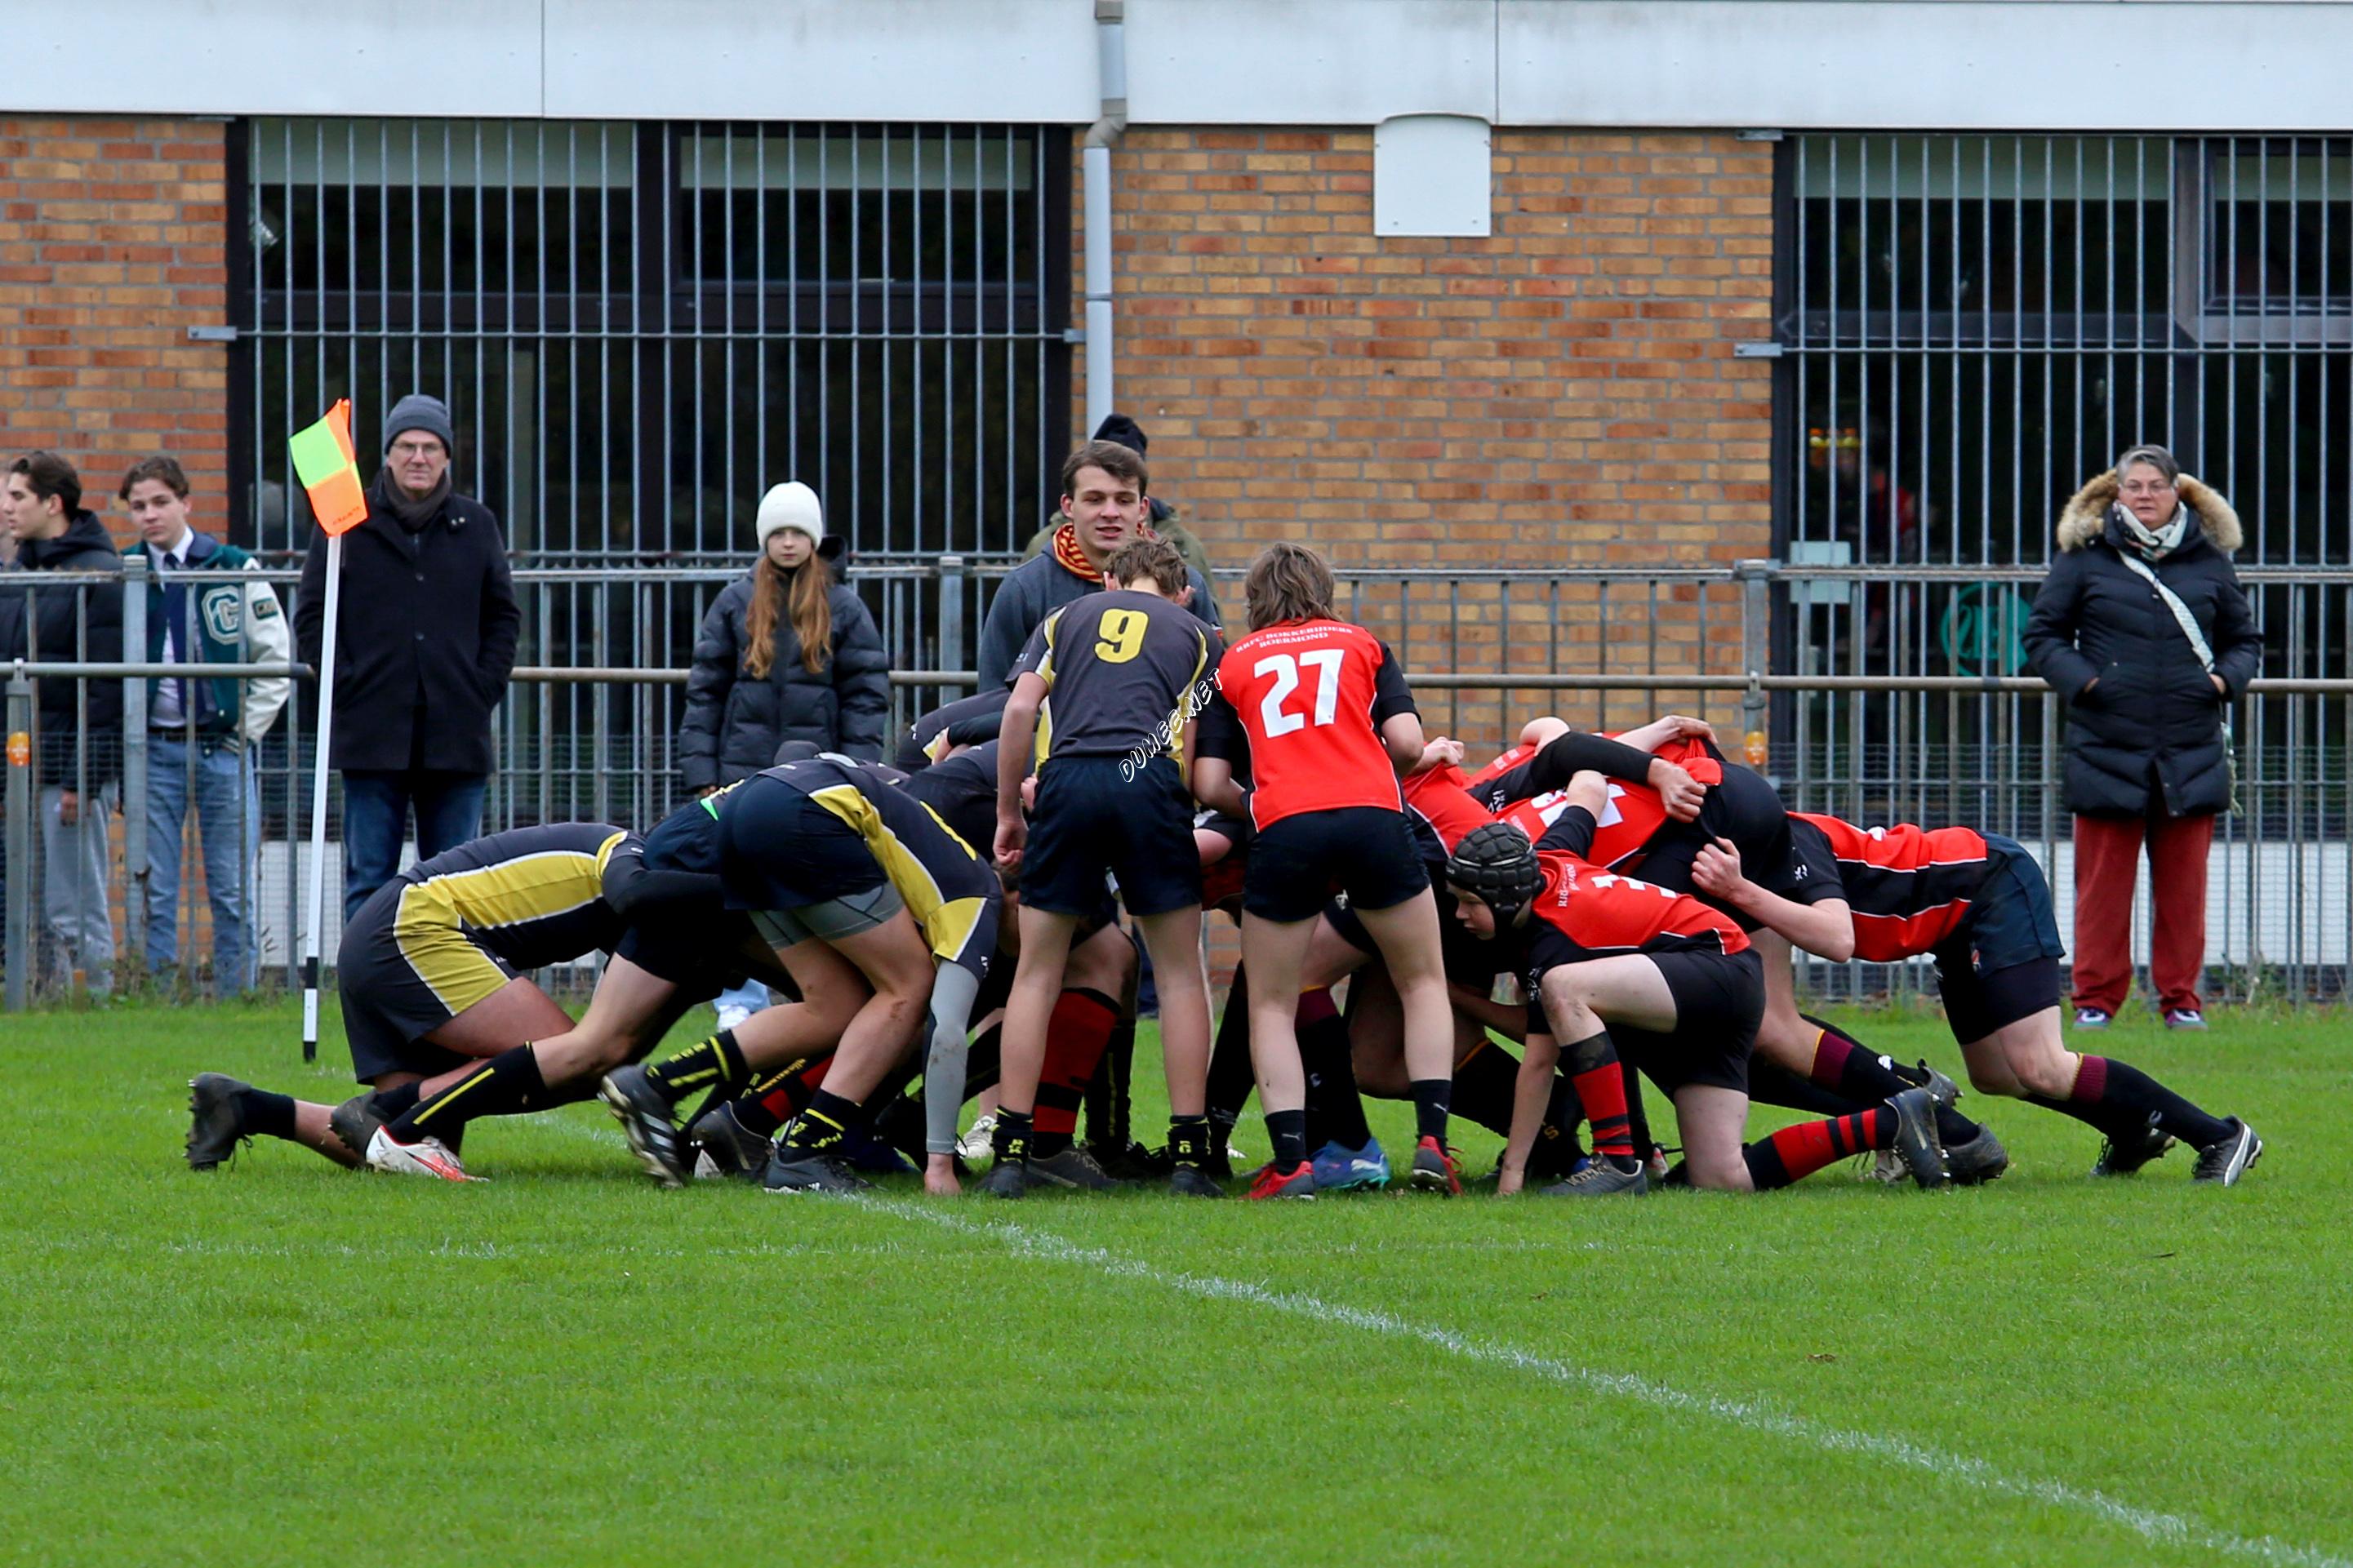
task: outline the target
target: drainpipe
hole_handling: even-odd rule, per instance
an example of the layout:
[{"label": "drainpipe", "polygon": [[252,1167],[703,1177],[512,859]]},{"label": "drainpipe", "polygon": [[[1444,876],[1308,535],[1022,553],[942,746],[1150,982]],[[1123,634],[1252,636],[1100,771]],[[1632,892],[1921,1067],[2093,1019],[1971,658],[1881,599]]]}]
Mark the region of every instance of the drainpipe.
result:
[{"label": "drainpipe", "polygon": [[1126,129],[1127,103],[1124,31],[1124,0],[1095,0],[1094,12],[1098,33],[1101,116],[1086,132],[1082,144],[1082,178],[1084,195],[1084,320],[1086,399],[1086,431],[1091,434],[1113,411],[1115,386],[1113,312],[1112,148]]}]

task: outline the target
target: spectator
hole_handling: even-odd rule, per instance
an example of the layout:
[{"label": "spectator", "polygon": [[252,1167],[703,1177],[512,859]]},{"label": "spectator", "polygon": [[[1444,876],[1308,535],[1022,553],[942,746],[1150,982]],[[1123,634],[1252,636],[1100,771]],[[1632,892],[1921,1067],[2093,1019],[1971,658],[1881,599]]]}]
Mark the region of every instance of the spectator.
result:
[{"label": "spectator", "polygon": [[[1208,555],[1198,537],[1178,521],[1175,509],[1162,497],[1147,497],[1149,510],[1148,525],[1154,533],[1176,546],[1187,563],[1209,582],[1212,569]],[[1147,440],[1140,426],[1127,416],[1115,413],[1107,416],[1094,433],[1093,440],[1114,442],[1148,459]],[[1032,537],[1024,552],[1025,561],[1041,554],[1065,520],[1059,507],[1050,511],[1045,525]],[[1201,601],[1197,608],[1213,607],[1213,598]],[[1205,615],[1203,618],[1214,620],[1214,616]]]},{"label": "spectator", "polygon": [[[86,987],[96,995],[111,990],[114,936],[109,890],[111,862],[111,817],[119,807],[122,690],[121,681],[47,679],[38,682],[39,805],[45,924],[62,964],[82,971]],[[81,503],[82,489],[73,466],[53,453],[33,452],[12,464],[0,508],[17,546],[16,572],[121,573],[121,559],[106,529]],[[121,661],[121,586],[117,583],[99,586],[60,585],[0,594],[0,659]]]},{"label": "spectator", "polygon": [[[798,742],[870,762],[880,762],[889,715],[888,660],[875,623],[855,591],[835,580],[832,564],[841,555],[844,541],[827,537],[818,496],[797,480],[776,485],[762,499],[754,522],[759,558],[744,575],[720,592],[704,618],[696,641],[680,741],[683,783],[701,796],[752,776],[776,763],[780,747]],[[730,1029],[766,1004],[765,987],[749,983],[719,997],[720,1026]]]},{"label": "spectator", "polygon": [[[1046,552],[1008,573],[991,602],[981,632],[977,659],[979,688],[985,692],[1010,683],[1013,667],[1031,634],[1052,610],[1102,588],[1103,569],[1111,555],[1132,538],[1149,535],[1146,468],[1142,455],[1133,447],[1105,439],[1082,444],[1066,459],[1061,475],[1061,521],[1050,535]],[[1211,626],[1220,625],[1206,575],[1197,567],[1191,567],[1189,607]]]},{"label": "spectator", "polygon": [[2259,669],[2260,637],[2227,554],[2242,538],[2239,519],[2221,495],[2183,473],[2164,447],[2137,446],[2069,501],[2056,530],[2060,552],[2037,596],[2024,640],[2030,664],[2069,701],[2064,797],[2074,816],[2075,949],[2073,984],[2077,1027],[2104,1028],[2125,1001],[2131,984],[2131,906],[2142,842],[2147,842],[2154,912],[2150,975],[2168,1027],[2204,1027],[2198,986],[2203,969],[2208,855],[2216,815],[2232,807],[2232,761],[2225,712]]},{"label": "spectator", "polygon": [[[273,725],[291,689],[290,679],[152,679],[148,684],[149,764],[146,822],[149,875],[145,959],[151,972],[160,976],[176,965],[178,902],[185,823],[192,794],[212,921],[213,988],[219,997],[240,994],[255,982],[256,930],[249,895],[257,881],[260,826],[259,778],[247,755]],[[276,595],[266,583],[250,580],[193,587],[180,572],[237,572],[252,564],[250,555],[191,528],[188,481],[177,461],[157,455],[131,467],[118,492],[142,538],[123,553],[145,552],[152,574],[174,573],[170,582],[150,575],[144,660],[177,664],[283,663],[290,655],[291,637]]]},{"label": "spectator", "polygon": [[[407,817],[413,805],[420,860],[480,837],[482,801],[492,762],[490,716],[506,694],[521,622],[498,520],[485,505],[453,489],[454,432],[448,408],[437,398],[413,394],[397,402],[383,427],[385,464],[366,490],[367,517],[344,537],[331,764],[343,773],[346,917],[397,872]],[[294,630],[302,662],[320,665],[327,552],[325,533],[314,531],[301,580]]]}]

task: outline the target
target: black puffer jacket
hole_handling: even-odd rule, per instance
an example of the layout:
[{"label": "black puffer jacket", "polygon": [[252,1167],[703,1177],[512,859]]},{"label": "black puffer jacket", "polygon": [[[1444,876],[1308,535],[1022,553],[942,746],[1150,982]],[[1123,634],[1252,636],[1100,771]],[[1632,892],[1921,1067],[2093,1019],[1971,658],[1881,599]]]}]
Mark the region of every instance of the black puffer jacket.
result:
[{"label": "black puffer jacket", "polygon": [[683,783],[691,790],[734,783],[773,765],[779,745],[799,740],[864,761],[881,761],[889,711],[888,660],[874,622],[855,591],[837,581],[828,591],[833,654],[820,674],[807,670],[789,613],[779,615],[767,679],[754,679],[744,668],[754,576],[750,572],[721,592],[703,621],[697,638],[680,741]]},{"label": "black puffer jacket", "polygon": [[[101,522],[89,510],[79,510],[57,539],[21,542],[16,569],[0,574],[0,663],[37,654],[41,661],[121,662],[123,597],[120,582],[84,588],[65,584],[36,586],[31,574],[47,572],[121,574],[121,556]],[[85,693],[88,739],[81,774],[94,786],[120,776],[124,683],[121,679],[80,681],[45,678],[37,683],[41,739],[41,785],[71,787],[77,776],[75,737],[83,723]],[[87,595],[87,621],[83,625],[77,599]],[[32,601],[28,633],[26,589]]]},{"label": "black puffer jacket", "polygon": [[2168,816],[2213,815],[2230,809],[2231,784],[2221,721],[2226,702],[2239,698],[2260,667],[2261,641],[2227,553],[2242,541],[2240,520],[2220,495],[2185,474],[2176,487],[2200,529],[2153,566],[2158,577],[2190,609],[2206,638],[2229,696],[2218,693],[2180,626],[2155,589],[2124,563],[2122,526],[2110,516],[2117,484],[2111,472],[2088,482],[2063,511],[2056,536],[2060,551],[2036,599],[2024,640],[2031,667],[2069,701],[2064,796],[2072,812],[2094,816],[2140,816],[2158,806]]}]

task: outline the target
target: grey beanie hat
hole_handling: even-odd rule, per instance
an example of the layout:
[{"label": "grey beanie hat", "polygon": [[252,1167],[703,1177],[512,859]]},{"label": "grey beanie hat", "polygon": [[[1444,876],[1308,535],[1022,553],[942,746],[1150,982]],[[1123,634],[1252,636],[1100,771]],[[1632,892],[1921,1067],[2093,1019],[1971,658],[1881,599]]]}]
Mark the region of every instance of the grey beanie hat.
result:
[{"label": "grey beanie hat", "polygon": [[448,453],[455,455],[454,428],[447,405],[440,399],[426,395],[413,393],[398,400],[385,419],[383,433],[383,447],[387,451],[401,434],[420,429],[439,438]]}]

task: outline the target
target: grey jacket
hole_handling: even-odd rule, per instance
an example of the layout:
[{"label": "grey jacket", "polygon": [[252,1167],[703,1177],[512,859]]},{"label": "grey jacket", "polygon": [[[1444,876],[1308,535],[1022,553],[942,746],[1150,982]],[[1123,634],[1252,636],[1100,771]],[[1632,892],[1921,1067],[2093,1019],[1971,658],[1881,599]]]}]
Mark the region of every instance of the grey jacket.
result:
[{"label": "grey jacket", "polygon": [[[1101,589],[1101,583],[1082,577],[1063,567],[1049,552],[1026,562],[1004,577],[991,602],[980,635],[976,666],[980,690],[987,691],[1009,684],[1012,668],[1032,633],[1051,611]],[[1194,595],[1189,607],[1198,618],[1221,628],[1222,625],[1208,583],[1198,569],[1188,569]]]}]

